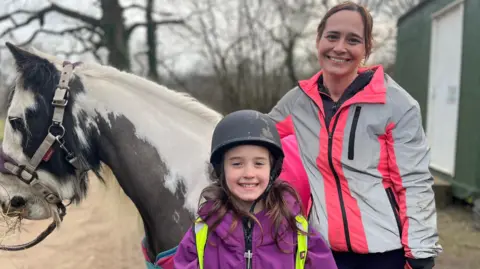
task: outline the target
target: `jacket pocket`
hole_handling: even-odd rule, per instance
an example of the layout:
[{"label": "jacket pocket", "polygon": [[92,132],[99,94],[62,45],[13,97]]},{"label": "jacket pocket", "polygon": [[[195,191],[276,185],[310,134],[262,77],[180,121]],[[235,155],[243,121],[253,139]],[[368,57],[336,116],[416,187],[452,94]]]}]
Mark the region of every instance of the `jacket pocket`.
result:
[{"label": "jacket pocket", "polygon": [[355,109],[355,110],[352,123],[349,137],[348,148],[348,158],[349,160],[353,160],[354,158],[354,154],[355,138],[358,121],[360,114],[361,110],[361,106],[357,106]]},{"label": "jacket pocket", "polygon": [[386,192],[391,206],[394,214],[395,220],[396,218],[397,226],[399,231],[400,239],[402,236],[402,227],[399,212],[399,206],[395,198],[393,191],[391,187],[390,187],[386,189]]}]

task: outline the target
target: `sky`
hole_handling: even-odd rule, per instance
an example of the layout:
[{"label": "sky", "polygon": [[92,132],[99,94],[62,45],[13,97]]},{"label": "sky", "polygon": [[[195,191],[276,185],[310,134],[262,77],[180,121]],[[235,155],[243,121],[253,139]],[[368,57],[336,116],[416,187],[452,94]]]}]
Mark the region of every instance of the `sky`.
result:
[{"label": "sky", "polygon": [[[180,39],[173,34],[171,28],[166,27],[162,27],[157,30],[157,34],[160,45],[158,50],[159,58],[165,59],[170,69],[178,73],[187,73],[194,69],[198,69],[199,64],[204,62],[202,58],[197,51],[201,45],[193,46],[184,40]],[[81,5],[79,0],[3,0],[0,4],[0,16],[8,12],[19,8],[20,7],[31,10],[38,10],[48,5],[53,2],[64,7],[73,9],[96,18],[100,18],[101,14],[100,8],[94,6],[95,0],[81,0]],[[41,45],[40,49],[50,53],[55,53],[56,50],[67,50],[76,44],[72,39],[55,36],[44,36],[37,38],[37,42]],[[156,5],[158,10],[160,6],[162,11],[170,11],[180,16],[178,17],[186,16],[194,8],[188,4],[188,0],[183,0],[180,6],[176,0],[157,0]],[[59,30],[79,24],[76,22],[58,14],[52,13],[46,17],[44,27],[48,29]],[[27,26],[15,31],[14,37],[2,37],[0,41],[0,46],[4,45],[5,41],[9,41],[13,43],[18,43],[28,39],[38,26],[37,21]],[[134,34],[129,45],[133,54],[136,51],[143,50],[142,43],[144,43],[145,29],[139,28]],[[377,31],[386,34],[385,29],[394,28],[395,21],[388,21],[388,19],[376,17],[377,21],[382,22],[376,24]],[[125,18],[127,25],[140,21],[144,21],[142,12],[136,11],[125,13]],[[300,52],[314,49],[314,39],[303,42],[297,49]],[[120,0],[122,6],[134,3],[138,3],[144,5],[145,0]],[[0,24],[0,32],[7,28],[10,24],[9,22],[4,22]],[[74,58],[69,60],[90,60],[94,61],[94,58],[85,57],[81,58]],[[133,72],[138,73],[140,72],[138,65],[133,64]],[[8,55],[7,51],[3,50],[1,55],[3,60]],[[375,54],[371,58],[372,62],[379,61]],[[223,4],[230,2],[235,2],[235,0],[223,0]],[[318,21],[314,21],[310,28],[315,27]],[[378,55],[385,55],[384,51],[380,51]],[[388,44],[391,47],[395,44]]]}]

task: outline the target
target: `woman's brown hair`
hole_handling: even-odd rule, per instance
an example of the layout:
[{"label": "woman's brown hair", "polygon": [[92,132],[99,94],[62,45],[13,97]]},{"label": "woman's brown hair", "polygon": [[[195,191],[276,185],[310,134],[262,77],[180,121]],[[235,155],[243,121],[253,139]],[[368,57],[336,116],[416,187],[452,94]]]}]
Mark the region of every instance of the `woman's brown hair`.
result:
[{"label": "woman's brown hair", "polygon": [[[238,207],[238,199],[231,193],[226,184],[224,171],[222,162],[220,169],[221,173],[218,177],[212,168],[211,177],[213,183],[206,187],[201,193],[200,198],[198,214],[203,216],[202,218],[205,223],[209,218],[213,220],[209,226],[209,232],[214,230],[222,221],[229,210],[233,213],[234,219],[229,231],[234,230],[238,224],[238,221],[246,217],[258,224],[263,234],[263,230],[257,218],[252,213],[244,211]],[[287,194],[291,196],[298,205],[302,205],[298,193],[294,190],[292,186],[285,182],[280,180],[275,180],[272,186],[268,192],[264,200],[264,208],[268,217],[273,221],[272,236],[280,250],[279,241],[281,240],[279,232],[281,227],[286,224],[288,230],[308,234],[298,228],[295,213],[301,214],[302,208],[297,212],[291,212],[291,207],[285,199]],[[201,209],[208,203],[210,204],[207,212]]]},{"label": "woman's brown hair", "polygon": [[320,39],[323,34],[328,18],[337,12],[345,10],[358,12],[361,15],[364,27],[364,33],[365,49],[366,53],[365,58],[367,59],[372,51],[373,43],[373,19],[370,13],[364,6],[349,1],[342,3],[335,6],[329,10],[327,12],[322,19],[317,28],[317,39]]}]

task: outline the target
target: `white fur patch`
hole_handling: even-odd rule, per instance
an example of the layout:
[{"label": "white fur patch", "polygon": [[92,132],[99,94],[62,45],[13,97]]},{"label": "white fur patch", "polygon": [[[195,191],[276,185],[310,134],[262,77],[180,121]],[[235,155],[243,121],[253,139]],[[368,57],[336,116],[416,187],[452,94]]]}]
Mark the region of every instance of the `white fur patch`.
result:
[{"label": "white fur patch", "polygon": [[35,101],[35,96],[33,92],[22,88],[18,86],[16,86],[14,95],[13,95],[11,104],[8,110],[8,115],[12,117],[18,117],[23,119],[27,118],[25,116],[27,109],[35,110],[37,108],[37,104]]},{"label": "white fur patch", "polygon": [[180,214],[176,211],[174,211],[173,218],[173,219],[175,223],[179,223],[180,219]]},{"label": "white fur patch", "polygon": [[[26,119],[26,111],[30,109],[31,110],[35,110],[37,106],[34,95],[31,91],[27,91],[17,86],[14,94],[12,100],[11,105],[8,110],[8,117],[13,117],[22,119],[25,126],[27,126]],[[23,138],[21,133],[14,130],[11,125],[10,121],[6,120],[4,128],[3,147],[3,151],[9,156],[15,160],[19,162],[26,162],[27,158],[23,152],[21,144]]]}]

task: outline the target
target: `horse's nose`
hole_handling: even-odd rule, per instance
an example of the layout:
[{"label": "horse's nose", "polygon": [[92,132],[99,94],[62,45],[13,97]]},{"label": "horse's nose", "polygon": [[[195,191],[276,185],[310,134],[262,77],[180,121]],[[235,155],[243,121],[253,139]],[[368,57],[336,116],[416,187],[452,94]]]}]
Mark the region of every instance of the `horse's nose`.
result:
[{"label": "horse's nose", "polygon": [[10,204],[10,206],[13,208],[21,208],[25,206],[26,204],[26,202],[24,198],[19,196],[15,196],[11,199]]}]

